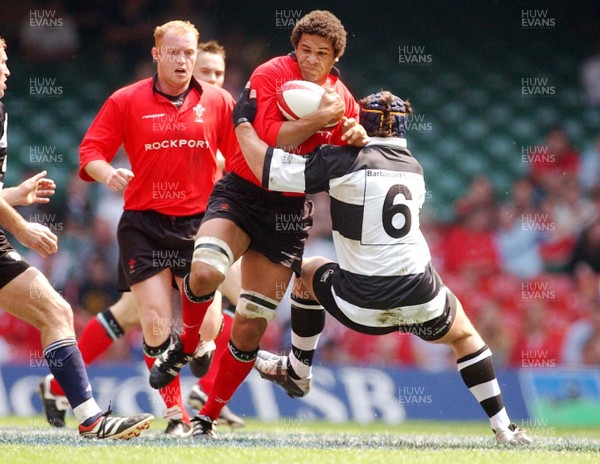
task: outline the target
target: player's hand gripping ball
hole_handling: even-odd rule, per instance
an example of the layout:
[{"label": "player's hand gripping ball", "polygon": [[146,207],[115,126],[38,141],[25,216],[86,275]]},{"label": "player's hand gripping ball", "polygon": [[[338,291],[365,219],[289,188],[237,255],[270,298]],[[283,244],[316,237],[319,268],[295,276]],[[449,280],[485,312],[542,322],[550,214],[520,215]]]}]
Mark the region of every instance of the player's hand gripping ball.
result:
[{"label": "player's hand gripping ball", "polygon": [[[284,83],[277,95],[277,103],[280,110],[285,118],[291,121],[299,119],[316,111],[319,107],[322,96],[325,92],[325,88],[312,82],[301,80],[292,80]],[[337,123],[327,125],[327,127],[336,125]]]}]

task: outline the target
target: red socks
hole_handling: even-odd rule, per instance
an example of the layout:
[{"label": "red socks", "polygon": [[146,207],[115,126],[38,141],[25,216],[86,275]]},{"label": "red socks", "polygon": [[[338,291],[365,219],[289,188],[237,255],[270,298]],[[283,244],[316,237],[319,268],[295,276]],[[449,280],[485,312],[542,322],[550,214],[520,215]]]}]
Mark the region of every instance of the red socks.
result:
[{"label": "red socks", "polygon": [[182,307],[182,328],[180,336],[183,346],[184,353],[191,354],[195,352],[200,339],[199,330],[208,309],[214,298],[214,294],[202,296],[198,297],[192,293],[189,287],[189,273],[184,277],[184,284],[181,297]]},{"label": "red socks", "polygon": [[217,381],[214,383],[207,402],[202,409],[199,414],[207,416],[214,420],[217,420],[221,411],[250,372],[254,365],[258,348],[250,352],[244,352],[237,349],[230,341],[227,348],[222,354],[218,369]]},{"label": "red socks", "polygon": [[215,340],[216,348],[214,352],[212,361],[207,374],[198,381],[199,385],[201,386],[203,391],[210,395],[213,385],[216,378],[220,361],[224,352],[228,350],[228,344],[231,334],[231,328],[233,323],[233,319],[229,314],[225,313],[223,315],[223,325],[222,329],[217,336]]}]

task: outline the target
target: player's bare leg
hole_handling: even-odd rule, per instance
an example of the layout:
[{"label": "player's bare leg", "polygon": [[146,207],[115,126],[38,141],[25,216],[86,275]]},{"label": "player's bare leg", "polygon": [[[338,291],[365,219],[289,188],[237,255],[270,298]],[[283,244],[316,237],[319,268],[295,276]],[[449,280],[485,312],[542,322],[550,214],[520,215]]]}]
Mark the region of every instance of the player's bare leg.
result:
[{"label": "player's bare leg", "polygon": [[448,344],[453,350],[456,356],[458,369],[464,382],[480,404],[489,418],[491,426],[495,433],[498,443],[510,445],[526,445],[531,443],[531,439],[521,430],[511,422],[505,409],[501,392],[496,376],[492,360],[492,353],[468,319],[460,302],[453,294],[448,297],[455,300],[456,310],[455,318],[448,332],[434,343]]},{"label": "player's bare leg", "polygon": [[145,343],[150,346],[157,347],[166,341],[169,337],[171,330],[172,319],[171,294],[171,283],[172,275],[170,269],[165,269],[143,281],[135,284],[131,286],[131,290],[136,300],[138,307],[140,321]]},{"label": "player's bare leg", "polygon": [[249,250],[244,256],[242,262],[242,288],[233,323],[229,348],[223,354],[218,367],[217,375],[213,388],[205,405],[195,419],[193,437],[214,436],[214,426],[223,406],[229,402],[234,393],[253,367],[261,337],[266,329],[268,321],[274,317],[277,305],[284,293],[292,272],[289,268],[275,264],[259,253]]},{"label": "player's bare leg", "polygon": [[[143,281],[132,285],[131,289],[136,299],[144,340],[144,357],[147,367],[151,369],[157,358],[166,352],[171,344],[171,336],[173,320],[171,303],[172,281],[172,274],[168,268]],[[183,404],[179,376],[177,376],[168,387],[158,390],[167,407],[162,416],[169,421],[169,427],[166,433],[181,436],[188,436],[191,431],[189,424],[191,419]]]},{"label": "player's bare leg", "polygon": [[315,297],[312,283],[315,272],[322,266],[331,261],[320,257],[304,258],[302,265],[302,275],[300,279],[294,278],[291,299],[291,334],[292,348],[289,354],[283,353],[272,353],[260,349],[254,366],[262,377],[283,387],[290,397],[304,397],[311,389],[313,357],[321,334],[324,328],[325,318],[325,311]]},{"label": "player's bare leg", "polygon": [[185,276],[182,293],[182,329],[180,337],[175,340],[165,355],[160,357],[150,373],[150,385],[154,388],[161,388],[169,384],[184,365],[192,359],[197,348],[200,337],[199,331],[209,307],[219,286],[223,281],[229,269],[249,245],[250,239],[237,225],[231,221],[223,219],[212,219],[202,224],[196,236],[190,273]]},{"label": "player's bare leg", "polygon": [[42,346],[46,347],[52,343],[68,337],[74,337],[73,316],[70,306],[52,287],[44,275],[35,268],[31,267],[0,289],[0,299],[3,309],[23,320],[40,331]]},{"label": "player's bare leg", "polygon": [[[234,315],[223,308],[223,293],[232,305],[237,304],[241,287],[241,278],[240,259],[233,264],[227,273],[225,280],[219,287],[203,321],[200,332],[201,340],[198,350],[203,350],[208,353],[201,357],[197,356],[190,360],[190,372],[199,379],[198,386],[194,391],[197,398],[187,402],[192,406],[200,410],[205,402],[206,392],[210,392],[216,371],[216,363],[227,346],[231,332],[231,322]],[[207,345],[212,345],[212,351],[208,351]],[[208,361],[204,359],[209,355]],[[214,354],[215,360],[211,362]],[[202,405],[197,404],[202,401]]]},{"label": "player's bare leg", "polygon": [[[212,390],[218,369],[218,365],[223,354],[228,349],[228,345],[231,335],[231,331],[235,308],[238,301],[241,288],[241,258],[234,263],[227,273],[225,280],[219,288],[220,292],[228,299],[230,304],[233,305],[233,311],[228,308],[222,307],[223,323],[220,331],[214,341],[215,345],[215,349],[213,353],[213,357],[207,369],[203,366],[197,366],[194,358],[189,362],[190,370],[196,377],[199,377],[198,383],[192,387],[187,400],[188,405],[197,410],[201,410],[208,399],[208,395]],[[244,420],[233,412],[228,406],[224,406],[219,416],[219,424],[227,425],[233,428],[238,428],[246,426]],[[206,316],[202,326],[203,328],[207,318]]]},{"label": "player's bare leg", "polygon": [[94,399],[82,358],[76,343],[73,326],[73,316],[70,306],[54,289],[43,274],[34,268],[30,267],[0,289],[0,299],[3,309],[32,325],[40,331],[45,358],[52,373],[62,384],[69,402],[74,406],[74,413],[80,425],[78,430],[82,436],[97,438],[128,438],[139,435],[142,430],[148,428],[154,416],[148,414],[143,414],[128,418],[109,417],[110,412],[103,414]]}]

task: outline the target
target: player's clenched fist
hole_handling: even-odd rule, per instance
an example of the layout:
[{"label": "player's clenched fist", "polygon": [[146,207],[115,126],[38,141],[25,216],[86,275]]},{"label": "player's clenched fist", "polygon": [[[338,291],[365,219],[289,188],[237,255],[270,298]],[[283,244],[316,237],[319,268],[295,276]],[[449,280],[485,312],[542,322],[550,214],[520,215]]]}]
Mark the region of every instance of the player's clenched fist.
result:
[{"label": "player's clenched fist", "polygon": [[114,191],[122,191],[127,185],[134,176],[133,172],[127,169],[123,168],[119,168],[111,171],[108,175],[106,182],[108,188]]},{"label": "player's clenched fist", "polygon": [[58,237],[47,227],[39,223],[27,222],[19,232],[15,234],[16,238],[25,246],[39,253],[43,258],[58,251]]}]

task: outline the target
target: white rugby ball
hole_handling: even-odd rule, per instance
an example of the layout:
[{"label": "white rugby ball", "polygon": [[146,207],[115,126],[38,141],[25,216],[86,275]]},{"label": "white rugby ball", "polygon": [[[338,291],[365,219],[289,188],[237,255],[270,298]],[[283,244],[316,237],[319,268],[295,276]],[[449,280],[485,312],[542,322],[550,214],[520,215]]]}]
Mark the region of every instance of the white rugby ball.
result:
[{"label": "white rugby ball", "polygon": [[[277,103],[280,110],[285,118],[291,121],[299,119],[316,111],[319,107],[320,101],[325,89],[319,85],[308,81],[300,80],[292,80],[284,83],[277,95]],[[327,127],[335,126],[337,122],[326,126]]]}]

